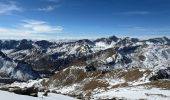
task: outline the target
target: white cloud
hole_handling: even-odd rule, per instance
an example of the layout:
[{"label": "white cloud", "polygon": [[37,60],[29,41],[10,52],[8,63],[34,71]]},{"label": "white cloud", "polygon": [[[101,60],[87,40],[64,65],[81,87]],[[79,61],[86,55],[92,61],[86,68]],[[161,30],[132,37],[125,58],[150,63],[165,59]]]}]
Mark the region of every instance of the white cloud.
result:
[{"label": "white cloud", "polygon": [[1,38],[6,37],[10,37],[8,38],[13,37],[30,38],[34,37],[34,38],[38,37],[36,38],[41,37],[47,37],[49,33],[57,33],[62,32],[63,28],[60,26],[54,26],[50,25],[46,22],[45,21],[29,20],[23,20],[22,23],[21,23],[14,28],[8,28],[0,27],[0,34],[1,32],[0,36]]},{"label": "white cloud", "polygon": [[48,6],[44,8],[38,8],[38,11],[51,11],[55,9],[57,7],[53,6]]},{"label": "white cloud", "polygon": [[15,2],[10,2],[6,3],[0,2],[0,14],[7,14],[11,13],[15,11],[21,11],[23,10],[14,3]]},{"label": "white cloud", "polygon": [[52,26],[48,24],[48,23],[44,21],[30,20],[23,20],[23,23],[21,25],[24,29],[31,30],[33,34],[34,33],[55,33],[60,32],[64,29],[60,26]]}]

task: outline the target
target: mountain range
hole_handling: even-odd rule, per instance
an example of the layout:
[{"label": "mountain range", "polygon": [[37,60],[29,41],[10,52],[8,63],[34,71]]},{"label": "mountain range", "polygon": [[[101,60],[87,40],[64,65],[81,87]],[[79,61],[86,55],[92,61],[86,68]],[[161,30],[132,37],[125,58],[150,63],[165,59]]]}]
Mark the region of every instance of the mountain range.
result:
[{"label": "mountain range", "polygon": [[[94,40],[82,39],[84,40],[61,41],[46,41],[48,40],[35,41],[23,39],[24,40],[0,40],[0,71],[1,77],[11,78],[15,78],[21,80],[25,80],[37,78],[42,77],[47,77],[53,74],[58,71],[70,66],[86,66],[86,68],[92,66],[97,70],[110,70],[120,68],[127,68],[138,67],[151,68],[170,67],[170,41],[167,37],[160,38],[156,38],[145,40],[141,40],[134,38],[117,38],[116,36],[112,36],[107,38],[102,38]],[[20,77],[23,76],[25,77]]]},{"label": "mountain range", "polygon": [[[170,40],[166,37],[154,38],[143,40],[135,38],[119,38],[115,36],[111,36],[111,37],[95,39],[95,40],[84,39],[78,40],[59,40],[55,41],[41,40],[25,40],[27,39],[19,40],[0,40],[0,75],[1,79],[7,79],[17,81],[27,81],[31,79],[42,79],[47,78],[46,82],[41,83],[41,85],[45,85],[46,87],[50,87],[57,88],[61,92],[63,88],[68,89],[69,86],[73,87],[70,93],[75,93],[75,89],[78,93],[82,93],[88,95],[90,89],[93,91],[98,88],[109,88],[109,86],[116,87],[121,84],[121,86],[134,85],[131,83],[138,82],[138,83],[161,79],[170,79]],[[67,91],[62,93],[68,93]],[[138,79],[145,78],[142,80]]]}]

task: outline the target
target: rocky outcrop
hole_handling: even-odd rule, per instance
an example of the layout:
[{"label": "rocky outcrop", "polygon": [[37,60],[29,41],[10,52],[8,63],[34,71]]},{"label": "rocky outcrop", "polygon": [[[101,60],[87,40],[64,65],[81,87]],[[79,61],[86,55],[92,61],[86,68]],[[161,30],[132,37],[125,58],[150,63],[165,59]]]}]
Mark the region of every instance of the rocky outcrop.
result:
[{"label": "rocky outcrop", "polygon": [[17,94],[26,95],[36,97],[38,97],[38,89],[34,87],[22,88],[12,87],[14,88],[10,88],[9,91],[9,92],[13,92]]},{"label": "rocky outcrop", "polygon": [[166,68],[168,69],[161,69],[157,72],[156,73],[156,74],[149,78],[150,81],[154,81],[160,79],[170,79],[170,67]]}]

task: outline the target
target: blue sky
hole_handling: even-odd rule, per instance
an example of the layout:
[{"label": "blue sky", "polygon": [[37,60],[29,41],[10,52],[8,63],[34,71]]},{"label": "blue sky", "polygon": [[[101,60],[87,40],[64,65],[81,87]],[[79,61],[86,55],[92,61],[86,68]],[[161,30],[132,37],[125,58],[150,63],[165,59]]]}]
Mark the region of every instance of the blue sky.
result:
[{"label": "blue sky", "polygon": [[19,39],[23,38],[32,39],[68,39],[90,38],[105,37],[109,36],[114,35],[121,37],[127,37],[125,36],[134,37],[146,38],[153,37],[160,37],[165,36],[170,37],[170,0],[0,0],[0,38],[5,39],[12,39],[16,38]]}]

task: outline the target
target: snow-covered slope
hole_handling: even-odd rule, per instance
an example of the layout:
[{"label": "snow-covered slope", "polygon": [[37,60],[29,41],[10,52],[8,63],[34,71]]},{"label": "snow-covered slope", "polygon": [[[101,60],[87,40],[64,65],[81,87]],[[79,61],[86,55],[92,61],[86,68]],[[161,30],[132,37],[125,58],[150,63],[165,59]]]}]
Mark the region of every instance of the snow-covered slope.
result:
[{"label": "snow-covered slope", "polygon": [[131,100],[136,100],[140,99],[145,100],[169,100],[170,98],[169,90],[162,90],[158,88],[154,88],[148,89],[147,88],[138,86],[139,87],[135,87],[121,88],[114,89],[107,91],[103,91],[105,92],[98,93],[93,96],[93,98],[97,100],[102,99],[114,99],[112,98]]},{"label": "snow-covered slope", "polygon": [[24,62],[15,60],[12,59],[7,57],[4,53],[0,52],[0,74],[2,79],[7,79],[7,78],[11,79],[15,81],[15,80],[18,81],[16,80],[21,81],[27,81],[25,80],[40,78],[39,74],[32,69],[31,65],[28,64]]}]

